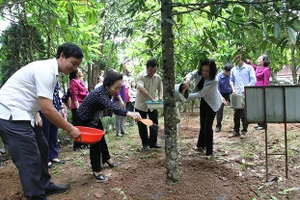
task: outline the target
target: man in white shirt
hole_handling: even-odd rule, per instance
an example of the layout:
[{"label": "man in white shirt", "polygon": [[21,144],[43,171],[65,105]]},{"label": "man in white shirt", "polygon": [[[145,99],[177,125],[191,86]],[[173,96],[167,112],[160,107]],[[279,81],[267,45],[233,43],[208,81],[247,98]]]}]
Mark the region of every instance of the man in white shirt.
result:
[{"label": "man in white shirt", "polygon": [[24,194],[27,199],[46,199],[47,195],[64,192],[71,186],[67,185],[56,185],[50,181],[51,177],[48,171],[47,159],[48,157],[48,145],[45,138],[40,129],[36,125],[35,116],[40,109],[47,119],[53,124],[67,132],[67,134],[73,138],[79,137],[80,133],[78,129],[63,119],[54,106],[52,101],[54,88],[59,78],[59,73],[69,74],[79,66],[83,57],[83,51],[76,45],[69,42],[58,47],[57,51],[56,58],[32,62],[23,67],[10,77],[0,90],[0,136],[12,159],[18,170]]}]

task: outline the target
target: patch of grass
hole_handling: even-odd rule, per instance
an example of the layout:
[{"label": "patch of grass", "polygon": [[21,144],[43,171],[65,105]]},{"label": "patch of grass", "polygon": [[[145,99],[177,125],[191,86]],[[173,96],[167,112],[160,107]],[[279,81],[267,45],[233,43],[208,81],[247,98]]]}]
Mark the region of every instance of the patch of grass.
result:
[{"label": "patch of grass", "polygon": [[59,175],[62,173],[60,169],[55,166],[53,166],[54,168],[54,170],[52,170],[52,174]]},{"label": "patch of grass", "polygon": [[68,134],[61,129],[59,129],[58,132],[59,145],[62,146],[66,146],[74,143],[73,142],[73,141]]},{"label": "patch of grass", "polygon": [[111,117],[107,116],[102,118],[101,120],[102,122],[103,128],[106,134],[112,133],[114,132],[115,120],[115,115],[114,115]]},{"label": "patch of grass", "polygon": [[158,157],[158,153],[156,152],[150,152],[152,153],[148,152],[150,153],[146,152],[144,153],[146,154],[142,154],[138,157],[142,160],[146,160],[152,158],[157,158]]},{"label": "patch of grass", "polygon": [[86,164],[85,159],[84,161],[85,157],[89,156],[89,150],[87,149],[84,150],[82,150],[78,152],[74,152],[72,155],[71,159],[71,163],[72,161],[75,165],[80,166],[84,168]]},{"label": "patch of grass", "polygon": [[115,191],[119,193],[121,197],[122,200],[126,200],[127,198],[127,197],[124,190],[122,188],[116,187],[114,188],[112,188],[111,191]]},{"label": "patch of grass", "polygon": [[[139,152],[138,149],[140,149],[141,143],[136,141],[140,141],[137,124],[131,125],[129,124],[125,126],[126,134],[121,137],[118,137],[114,134],[109,133],[105,136],[108,146],[111,155],[113,155],[116,157],[122,158],[125,156],[131,156],[131,155]],[[119,160],[120,163],[123,160]]]},{"label": "patch of grass", "polygon": [[241,164],[241,168],[244,172],[248,167],[248,166],[247,162]]}]

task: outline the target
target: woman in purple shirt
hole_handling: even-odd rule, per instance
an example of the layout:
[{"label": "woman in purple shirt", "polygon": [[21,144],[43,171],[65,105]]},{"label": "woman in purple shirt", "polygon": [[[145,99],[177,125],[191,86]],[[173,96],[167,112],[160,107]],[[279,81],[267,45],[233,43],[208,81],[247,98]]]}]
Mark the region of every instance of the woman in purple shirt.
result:
[{"label": "woman in purple shirt", "polygon": [[[253,66],[255,73],[257,81],[255,86],[268,86],[269,84],[269,79],[271,75],[271,71],[269,67],[268,67],[270,63],[269,59],[267,55],[262,55],[258,57],[257,62],[257,66],[253,64],[252,64],[250,60],[248,60],[248,63]],[[267,126],[267,124],[263,122],[264,123],[258,123],[258,126],[253,127],[257,130],[261,130],[266,128]]]}]

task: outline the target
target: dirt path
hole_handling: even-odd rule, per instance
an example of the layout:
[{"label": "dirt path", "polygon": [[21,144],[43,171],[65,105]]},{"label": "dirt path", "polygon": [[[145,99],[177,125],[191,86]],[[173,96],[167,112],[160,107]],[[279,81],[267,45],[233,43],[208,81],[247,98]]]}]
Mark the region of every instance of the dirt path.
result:
[{"label": "dirt path", "polygon": [[[60,156],[68,162],[64,165],[57,165],[50,169],[54,183],[71,183],[71,189],[63,194],[48,196],[52,200],[99,199],[116,200],[120,199],[147,200],[200,200],[271,199],[300,199],[300,191],[296,189],[300,186],[299,173],[300,163],[298,142],[290,143],[289,171],[290,179],[285,179],[284,159],[270,161],[272,177],[278,178],[279,181],[265,184],[264,147],[264,131],[253,131],[253,124],[249,128],[249,135],[243,140],[238,138],[227,139],[229,132],[232,128],[231,110],[227,109],[221,133],[214,134],[214,150],[215,156],[213,160],[207,160],[200,153],[193,150],[199,130],[199,116],[190,117],[190,121],[182,120],[178,137],[178,143],[180,171],[180,182],[173,186],[166,185],[165,154],[164,149],[141,152],[140,147],[140,140],[135,126],[127,130],[130,133],[121,138],[116,138],[114,133],[106,136],[113,159],[120,165],[115,169],[105,167],[103,173],[108,177],[108,181],[103,183],[97,183],[91,173],[89,162],[89,153],[87,149],[81,152],[73,152],[70,147],[62,147]],[[0,168],[0,200],[13,200],[24,199],[16,169],[10,161],[5,161]],[[270,124],[269,129],[274,133],[274,140],[279,144],[278,151],[282,143],[281,124]],[[298,126],[294,125],[289,128],[291,141],[299,141]],[[159,142],[164,144],[163,132],[161,129],[159,135]]]}]

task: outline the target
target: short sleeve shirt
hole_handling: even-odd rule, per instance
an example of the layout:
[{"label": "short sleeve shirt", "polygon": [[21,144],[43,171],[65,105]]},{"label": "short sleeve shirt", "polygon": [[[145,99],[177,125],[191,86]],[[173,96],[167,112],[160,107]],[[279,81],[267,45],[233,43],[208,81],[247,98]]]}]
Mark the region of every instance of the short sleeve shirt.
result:
[{"label": "short sleeve shirt", "polygon": [[8,120],[10,117],[14,120],[27,120],[34,124],[34,118],[37,112],[41,109],[38,101],[39,97],[43,97],[48,99],[53,100],[53,92],[56,84],[58,80],[58,66],[56,58],[45,60],[32,62],[15,72],[2,87],[0,90],[0,118]]},{"label": "short sleeve shirt", "polygon": [[[146,70],[137,75],[136,83],[137,81],[137,86],[140,87],[141,86],[145,88],[150,95],[154,98],[158,97],[157,96],[157,93],[161,91],[162,89],[162,82],[161,77],[157,74],[155,73],[153,77],[151,77],[147,76],[147,74]],[[148,108],[146,103],[144,102],[147,100],[148,100],[138,89],[136,94],[135,107],[136,108],[139,110],[146,112],[148,111]]]}]

